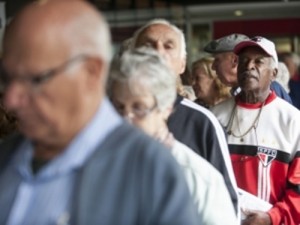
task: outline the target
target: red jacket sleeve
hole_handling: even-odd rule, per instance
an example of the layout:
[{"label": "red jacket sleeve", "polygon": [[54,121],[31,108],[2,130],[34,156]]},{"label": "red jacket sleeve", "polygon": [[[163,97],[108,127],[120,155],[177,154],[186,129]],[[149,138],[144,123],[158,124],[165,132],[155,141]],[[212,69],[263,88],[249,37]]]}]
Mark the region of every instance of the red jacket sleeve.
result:
[{"label": "red jacket sleeve", "polygon": [[293,160],[290,164],[288,172],[287,183],[286,189],[283,197],[281,201],[277,202],[276,203],[273,208],[268,211],[272,221],[273,225],[300,225],[300,151],[298,151]]}]

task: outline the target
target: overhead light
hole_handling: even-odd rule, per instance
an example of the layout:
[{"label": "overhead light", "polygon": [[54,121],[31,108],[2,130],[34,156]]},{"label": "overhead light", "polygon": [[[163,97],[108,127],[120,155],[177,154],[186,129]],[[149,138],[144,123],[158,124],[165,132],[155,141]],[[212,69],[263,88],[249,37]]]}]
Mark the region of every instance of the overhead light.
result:
[{"label": "overhead light", "polygon": [[241,10],[235,10],[234,13],[234,15],[238,17],[243,15],[243,11]]}]

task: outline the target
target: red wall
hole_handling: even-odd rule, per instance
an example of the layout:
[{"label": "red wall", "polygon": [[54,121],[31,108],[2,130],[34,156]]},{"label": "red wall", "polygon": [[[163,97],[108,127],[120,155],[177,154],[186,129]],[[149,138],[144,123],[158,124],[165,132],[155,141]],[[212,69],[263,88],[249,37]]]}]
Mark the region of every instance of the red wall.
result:
[{"label": "red wall", "polygon": [[241,33],[250,36],[257,36],[257,35],[269,37],[276,36],[285,36],[300,35],[300,18],[295,18],[293,19],[283,19],[261,20],[254,20],[232,21],[225,21],[219,22],[217,21],[213,23],[213,38],[215,39],[233,33]]}]

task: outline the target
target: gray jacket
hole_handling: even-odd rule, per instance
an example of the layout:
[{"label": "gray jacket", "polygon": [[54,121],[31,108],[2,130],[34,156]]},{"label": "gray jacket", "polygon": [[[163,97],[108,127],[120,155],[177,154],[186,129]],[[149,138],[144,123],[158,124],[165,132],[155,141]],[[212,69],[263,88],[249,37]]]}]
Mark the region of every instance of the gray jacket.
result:
[{"label": "gray jacket", "polygon": [[[197,224],[197,213],[193,204],[183,175],[178,165],[165,148],[136,129],[126,124],[123,124],[113,131],[109,136],[98,148],[92,156],[79,172],[78,183],[75,189],[74,198],[72,204],[73,208],[70,224],[87,225],[102,224],[109,225],[126,224],[130,225],[139,224],[151,224],[155,225],[162,224],[176,224],[180,225]],[[23,140],[23,136],[16,136],[0,144],[0,176],[17,146]],[[0,224],[5,224],[18,187],[11,187],[7,183],[8,194],[6,198],[2,199],[7,207],[1,209]]]}]

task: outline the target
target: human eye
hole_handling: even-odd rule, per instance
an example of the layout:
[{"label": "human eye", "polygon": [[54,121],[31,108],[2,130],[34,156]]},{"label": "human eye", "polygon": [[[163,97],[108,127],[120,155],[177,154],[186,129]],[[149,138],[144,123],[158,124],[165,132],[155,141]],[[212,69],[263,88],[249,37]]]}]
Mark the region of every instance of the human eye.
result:
[{"label": "human eye", "polygon": [[139,117],[142,117],[146,115],[144,114],[147,114],[148,109],[144,104],[140,103],[134,103],[132,106],[132,110],[135,115]]},{"label": "human eye", "polygon": [[113,101],[113,104],[117,112],[122,115],[124,114],[125,108],[124,104],[121,103],[117,101]]},{"label": "human eye", "polygon": [[202,82],[208,77],[204,74],[200,74],[200,76],[198,78],[199,82]]},{"label": "human eye", "polygon": [[172,50],[170,49],[174,49],[175,45],[174,47],[174,43],[170,42],[165,44],[165,49]]},{"label": "human eye", "polygon": [[36,86],[41,84],[45,82],[48,78],[48,76],[34,76],[27,79],[29,80],[31,84]]},{"label": "human eye", "polygon": [[197,75],[193,75],[195,76],[193,77],[195,82],[199,82],[201,80],[201,76],[199,74],[195,74]]},{"label": "human eye", "polygon": [[146,109],[147,108],[144,104],[140,103],[134,103],[132,106],[133,109],[138,111],[142,111]]},{"label": "human eye", "polygon": [[247,63],[248,59],[245,57],[240,56],[238,60],[238,63],[242,65],[245,65]]},{"label": "human eye", "polygon": [[30,77],[26,78],[27,81],[31,83],[31,85],[36,86],[40,85],[47,81],[57,73],[57,71],[55,70],[50,70],[39,74],[31,75]]},{"label": "human eye", "polygon": [[141,43],[140,47],[141,46],[152,48],[153,47],[153,43],[149,41],[146,41],[142,43]]},{"label": "human eye", "polygon": [[258,58],[255,60],[256,65],[257,64],[264,64],[264,58],[260,58],[262,57]]}]

